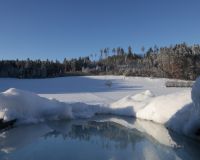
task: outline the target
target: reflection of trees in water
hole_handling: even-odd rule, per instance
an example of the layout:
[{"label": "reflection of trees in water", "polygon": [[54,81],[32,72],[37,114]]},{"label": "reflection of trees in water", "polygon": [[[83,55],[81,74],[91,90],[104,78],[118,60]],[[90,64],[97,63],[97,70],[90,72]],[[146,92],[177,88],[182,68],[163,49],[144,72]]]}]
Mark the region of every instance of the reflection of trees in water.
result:
[{"label": "reflection of trees in water", "polygon": [[[48,141],[44,142],[43,140],[42,143],[50,143],[51,145],[51,140],[60,141],[61,139],[62,143],[67,146],[71,146],[70,140],[75,141],[76,145],[87,142],[91,144],[86,153],[90,153],[90,147],[97,145],[106,150],[101,151],[106,154],[104,151],[112,151],[107,153],[111,155],[113,150],[117,149],[118,155],[120,155],[124,150],[126,154],[130,155],[130,150],[132,151],[130,156],[136,156],[132,159],[148,159],[153,156],[151,159],[162,159],[166,160],[171,159],[199,159],[200,151],[199,153],[200,144],[198,145],[190,139],[176,135],[170,134],[177,143],[184,147],[178,148],[168,147],[164,145],[159,143],[159,141],[152,140],[147,134],[139,132],[140,130],[133,129],[129,129],[118,123],[117,122],[107,121],[102,122],[101,118],[99,119],[101,122],[93,121],[83,120],[59,121],[47,122],[41,124],[33,125],[28,125],[20,126],[4,132],[0,134],[0,159],[5,159],[6,154],[11,154],[15,151],[25,148],[31,144],[41,140],[41,136]],[[148,124],[148,127],[157,131],[155,126]],[[147,128],[146,122],[143,127],[143,128]],[[137,121],[136,125],[141,126]],[[131,121],[130,124],[135,123]],[[84,145],[87,147],[89,145]]]},{"label": "reflection of trees in water", "polygon": [[45,139],[52,137],[55,137],[62,136],[64,140],[68,139],[72,139],[82,141],[91,141],[91,143],[94,139],[92,138],[100,138],[100,139],[102,143],[102,147],[106,148],[110,148],[112,142],[117,143],[114,146],[121,149],[126,148],[130,143],[133,144],[142,139],[141,133],[140,133],[136,130],[131,130],[124,127],[116,123],[110,122],[102,122],[90,121],[90,122],[83,124],[73,124],[68,132],[64,133],[57,131],[56,129],[44,135]]}]

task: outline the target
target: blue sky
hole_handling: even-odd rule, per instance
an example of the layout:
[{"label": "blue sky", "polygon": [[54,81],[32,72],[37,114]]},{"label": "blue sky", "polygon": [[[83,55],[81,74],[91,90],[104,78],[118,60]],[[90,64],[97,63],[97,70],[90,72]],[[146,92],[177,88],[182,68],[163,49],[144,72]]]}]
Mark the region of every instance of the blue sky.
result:
[{"label": "blue sky", "polygon": [[163,46],[183,42],[190,44],[196,43],[200,43],[200,0],[0,0],[0,59],[24,59],[28,58],[35,59],[56,59],[61,60],[65,57],[69,58],[89,55],[92,53],[98,53],[101,48],[108,47],[116,47],[120,46],[126,48],[131,45],[134,51],[139,53],[142,46],[146,48],[156,45]]}]

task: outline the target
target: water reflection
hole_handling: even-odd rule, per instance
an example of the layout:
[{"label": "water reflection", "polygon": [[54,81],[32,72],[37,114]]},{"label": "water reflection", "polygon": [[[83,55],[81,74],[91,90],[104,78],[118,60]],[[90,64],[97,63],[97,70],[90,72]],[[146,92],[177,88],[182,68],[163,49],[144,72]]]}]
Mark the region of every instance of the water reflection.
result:
[{"label": "water reflection", "polygon": [[136,120],[132,118],[102,116],[98,116],[92,119],[86,120],[58,121],[50,122],[32,125],[19,126],[15,128],[0,133],[0,159],[24,160],[27,159],[47,159],[51,160],[58,159],[99,159],[111,159],[115,160],[137,159],[135,160],[152,159],[154,160],[159,159],[199,159],[200,155],[199,150],[200,145],[199,142],[187,138],[168,131],[167,129],[160,125],[151,122],[140,120]]}]

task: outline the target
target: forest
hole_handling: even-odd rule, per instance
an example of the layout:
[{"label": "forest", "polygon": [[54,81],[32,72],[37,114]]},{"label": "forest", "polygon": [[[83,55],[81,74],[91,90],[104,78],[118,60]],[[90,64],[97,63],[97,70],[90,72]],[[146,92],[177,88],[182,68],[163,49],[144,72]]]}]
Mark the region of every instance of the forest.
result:
[{"label": "forest", "polygon": [[69,59],[65,59],[61,62],[57,60],[30,60],[29,58],[25,60],[0,60],[0,77],[28,78],[43,78],[58,77],[72,75],[99,75],[110,74],[114,75],[137,76],[151,77],[170,78],[179,79],[192,80],[196,79],[200,73],[200,44],[188,45],[185,43],[180,44],[173,45],[166,47],[159,47],[155,46],[147,49],[147,51],[143,46],[141,49],[141,53],[135,53],[130,46],[126,49],[119,47],[111,49],[107,47],[102,49],[97,53],[90,54],[89,56],[77,58]]}]

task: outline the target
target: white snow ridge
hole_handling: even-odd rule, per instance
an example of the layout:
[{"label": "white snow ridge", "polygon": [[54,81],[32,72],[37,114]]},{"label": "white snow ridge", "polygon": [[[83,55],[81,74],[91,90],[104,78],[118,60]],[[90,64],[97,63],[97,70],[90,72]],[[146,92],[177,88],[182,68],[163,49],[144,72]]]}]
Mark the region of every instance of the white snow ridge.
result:
[{"label": "white snow ridge", "polygon": [[200,78],[198,78],[193,86],[191,94],[189,90],[181,91],[176,93],[172,93],[167,95],[155,96],[150,90],[144,91],[138,94],[127,96],[115,102],[108,105],[90,105],[82,102],[74,103],[66,103],[51,99],[41,97],[33,93],[12,88],[4,92],[0,93],[0,118],[3,118],[5,121],[15,119],[22,123],[34,123],[47,120],[67,119],[74,118],[89,118],[98,114],[111,114],[127,116],[133,116],[142,119],[150,120],[164,125],[168,128],[179,133],[187,135],[198,138],[198,133],[200,129]]},{"label": "white snow ridge", "polygon": [[0,118],[2,118],[6,121],[8,120],[17,119],[20,121],[25,123],[43,121],[49,119],[57,119],[70,118],[72,117],[71,108],[67,104],[60,102],[56,100],[50,100],[46,98],[43,98],[33,93],[16,89],[12,88],[2,93],[0,93]]}]

